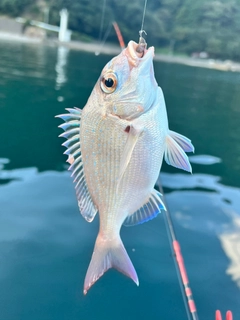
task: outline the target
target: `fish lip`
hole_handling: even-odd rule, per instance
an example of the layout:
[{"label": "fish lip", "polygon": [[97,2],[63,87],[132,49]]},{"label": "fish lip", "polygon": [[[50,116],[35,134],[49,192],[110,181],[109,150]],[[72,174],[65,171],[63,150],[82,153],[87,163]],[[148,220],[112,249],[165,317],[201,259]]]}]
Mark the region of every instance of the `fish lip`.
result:
[{"label": "fish lip", "polygon": [[144,55],[141,57],[137,50],[136,50],[139,44],[133,41],[130,41],[126,49],[126,54],[128,58],[130,64],[137,66],[140,62],[145,61],[149,59],[153,59],[154,55],[154,47],[149,47],[149,48],[144,50]]}]

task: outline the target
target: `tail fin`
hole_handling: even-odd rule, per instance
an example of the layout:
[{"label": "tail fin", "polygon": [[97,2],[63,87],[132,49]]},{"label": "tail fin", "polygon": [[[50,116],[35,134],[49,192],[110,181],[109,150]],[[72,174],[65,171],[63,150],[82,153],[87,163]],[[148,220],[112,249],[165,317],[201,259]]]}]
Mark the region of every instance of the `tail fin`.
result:
[{"label": "tail fin", "polygon": [[88,268],[84,283],[84,294],[86,295],[91,286],[110,268],[115,268],[130,278],[139,286],[139,283],[137,275],[133,265],[127,253],[119,236],[117,238],[109,240],[103,239],[99,234],[98,236],[95,245],[94,251],[91,260],[90,264]]}]

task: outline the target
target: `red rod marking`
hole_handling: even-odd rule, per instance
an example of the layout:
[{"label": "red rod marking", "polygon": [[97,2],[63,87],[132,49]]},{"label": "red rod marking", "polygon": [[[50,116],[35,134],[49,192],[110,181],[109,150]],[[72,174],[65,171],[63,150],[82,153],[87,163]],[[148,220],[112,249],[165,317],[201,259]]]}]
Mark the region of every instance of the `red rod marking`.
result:
[{"label": "red rod marking", "polygon": [[[227,311],[226,316],[226,320],[233,320],[232,312],[231,311]],[[218,310],[216,312],[216,316],[215,320],[222,320],[221,312]]]},{"label": "red rod marking", "polygon": [[218,310],[216,312],[216,320],[222,320],[221,312]]},{"label": "red rod marking", "polygon": [[191,312],[192,313],[196,312],[196,309],[194,301],[191,299],[188,301],[189,307],[189,308]]},{"label": "red rod marking", "polygon": [[125,44],[121,33],[119,28],[116,22],[113,22],[113,25],[117,35],[121,48],[123,49],[125,48]]},{"label": "red rod marking", "polygon": [[181,275],[183,282],[184,285],[187,285],[189,281],[188,280],[187,274],[186,271],[184,264],[184,261],[181,252],[180,246],[177,240],[174,240],[173,243],[174,252],[175,252],[178,265],[179,265]]},{"label": "red rod marking", "polygon": [[[179,268],[183,283],[185,287],[185,291],[188,299],[188,303],[191,314],[192,313],[196,312],[196,309],[195,304],[192,298],[192,293],[190,288],[186,270],[184,265],[184,261],[182,256],[181,251],[180,245],[177,240],[174,240],[173,242],[173,246],[175,254],[176,254],[176,258]],[[222,319],[218,319],[216,320],[220,320]]]},{"label": "red rod marking", "polygon": [[185,289],[186,295],[188,296],[192,295],[191,289],[188,287],[186,288]]}]

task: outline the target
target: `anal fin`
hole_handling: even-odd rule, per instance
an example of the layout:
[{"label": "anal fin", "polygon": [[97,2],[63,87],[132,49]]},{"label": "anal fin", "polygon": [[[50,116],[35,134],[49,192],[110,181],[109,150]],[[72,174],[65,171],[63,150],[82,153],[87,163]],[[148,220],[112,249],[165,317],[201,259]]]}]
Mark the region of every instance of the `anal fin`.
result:
[{"label": "anal fin", "polygon": [[154,189],[152,193],[150,195],[147,202],[139,209],[135,212],[127,217],[124,222],[125,227],[126,226],[131,226],[138,225],[153,219],[154,218],[162,211],[160,210],[166,210],[165,206],[161,199],[161,193]]}]

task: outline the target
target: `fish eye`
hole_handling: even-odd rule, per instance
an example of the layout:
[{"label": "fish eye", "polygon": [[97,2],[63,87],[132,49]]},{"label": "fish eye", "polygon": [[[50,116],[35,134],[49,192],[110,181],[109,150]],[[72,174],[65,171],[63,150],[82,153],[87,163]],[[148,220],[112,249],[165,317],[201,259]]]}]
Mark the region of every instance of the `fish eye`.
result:
[{"label": "fish eye", "polygon": [[101,80],[100,85],[103,92],[107,93],[111,93],[115,91],[118,83],[116,74],[112,72],[109,72],[105,74],[101,77]]}]

